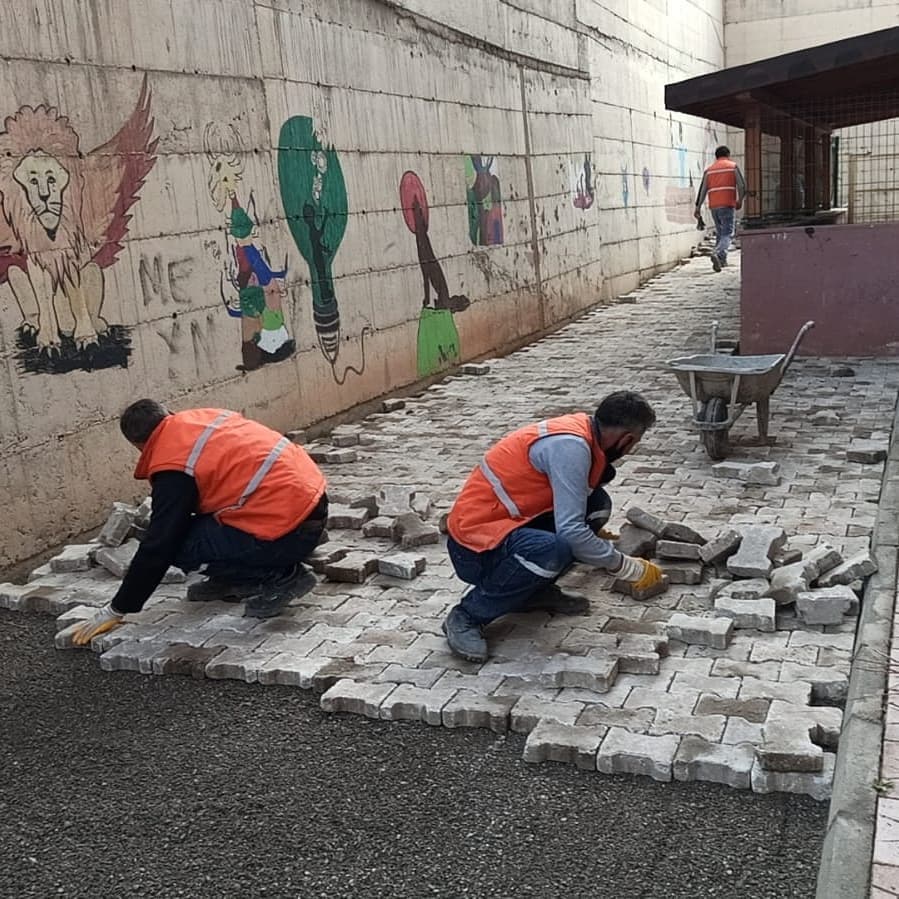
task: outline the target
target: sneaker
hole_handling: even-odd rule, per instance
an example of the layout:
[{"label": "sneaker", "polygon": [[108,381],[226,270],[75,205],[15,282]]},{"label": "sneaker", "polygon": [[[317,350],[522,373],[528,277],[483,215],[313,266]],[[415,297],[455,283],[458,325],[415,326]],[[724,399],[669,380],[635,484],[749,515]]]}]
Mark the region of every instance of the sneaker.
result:
[{"label": "sneaker", "polygon": [[720,256],[722,257],[719,257],[721,268],[726,267],[728,264],[726,257]]},{"label": "sneaker", "polygon": [[590,606],[588,598],[580,594],[565,592],[554,582],[541,588],[529,598],[524,611],[544,611],[552,614],[573,615],[584,615],[589,613]]},{"label": "sneaker", "polygon": [[255,595],[247,599],[243,617],[268,618],[278,615],[291,601],[304,595],[316,586],[317,580],[313,573],[300,564],[296,564],[284,575],[258,586]]},{"label": "sneaker", "polygon": [[722,265],[720,257],[717,254],[713,253],[711,257],[712,266],[715,272],[720,272]]},{"label": "sneaker", "polygon": [[260,593],[260,586],[258,582],[236,583],[220,577],[208,577],[204,580],[188,585],[186,597],[188,601],[195,602],[220,601],[232,603],[236,603]]},{"label": "sneaker", "polygon": [[476,623],[460,605],[456,605],[449,613],[442,626],[452,653],[471,662],[485,662],[488,657],[487,643],[483,636],[481,627]]}]

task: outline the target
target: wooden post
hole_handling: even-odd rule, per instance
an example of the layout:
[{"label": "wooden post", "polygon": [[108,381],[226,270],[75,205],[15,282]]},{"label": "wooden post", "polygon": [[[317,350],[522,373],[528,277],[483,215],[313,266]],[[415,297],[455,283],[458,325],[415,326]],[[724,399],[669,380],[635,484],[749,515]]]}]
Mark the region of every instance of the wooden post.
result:
[{"label": "wooden post", "polygon": [[832,133],[826,132],[820,136],[822,157],[821,171],[822,183],[821,197],[822,207],[826,209],[833,208],[836,202],[836,198],[832,196],[832,188],[833,180],[831,146],[832,144]]},{"label": "wooden post", "polygon": [[820,136],[813,127],[803,128],[805,197],[802,206],[805,210],[814,211],[820,207]]},{"label": "wooden post", "polygon": [[745,152],[747,192],[746,203],[746,218],[754,218],[760,216],[762,211],[761,195],[762,185],[762,161],[761,122],[758,104],[753,104],[746,110],[745,123]]}]

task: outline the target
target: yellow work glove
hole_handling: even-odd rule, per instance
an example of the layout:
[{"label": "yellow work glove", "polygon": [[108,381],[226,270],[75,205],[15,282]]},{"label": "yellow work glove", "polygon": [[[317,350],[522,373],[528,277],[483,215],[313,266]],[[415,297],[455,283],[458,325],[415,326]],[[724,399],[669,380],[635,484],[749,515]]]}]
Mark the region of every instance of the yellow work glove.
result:
[{"label": "yellow work glove", "polygon": [[619,534],[601,527],[596,533],[597,537],[609,541],[615,541],[619,539]]},{"label": "yellow work glove", "polygon": [[622,555],[622,561],[619,569],[610,571],[615,578],[627,581],[635,585],[635,589],[642,590],[657,585],[664,574],[659,566],[644,559]]},{"label": "yellow work glove", "polygon": [[95,612],[93,616],[80,624],[73,634],[73,646],[83,646],[89,644],[94,637],[107,632],[121,625],[123,621],[123,616],[112,608],[110,603]]}]

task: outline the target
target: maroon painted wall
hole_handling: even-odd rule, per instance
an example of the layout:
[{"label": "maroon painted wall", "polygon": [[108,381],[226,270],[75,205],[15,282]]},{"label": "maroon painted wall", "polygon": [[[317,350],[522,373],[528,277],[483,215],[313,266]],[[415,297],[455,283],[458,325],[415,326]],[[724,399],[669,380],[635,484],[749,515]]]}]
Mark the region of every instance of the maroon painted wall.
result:
[{"label": "maroon painted wall", "polygon": [[805,336],[799,355],[874,355],[899,356],[899,223],[870,225],[838,225],[757,230],[741,232],[742,260],[741,311],[741,353],[745,355],[786,351],[803,323],[812,318],[817,326]]}]

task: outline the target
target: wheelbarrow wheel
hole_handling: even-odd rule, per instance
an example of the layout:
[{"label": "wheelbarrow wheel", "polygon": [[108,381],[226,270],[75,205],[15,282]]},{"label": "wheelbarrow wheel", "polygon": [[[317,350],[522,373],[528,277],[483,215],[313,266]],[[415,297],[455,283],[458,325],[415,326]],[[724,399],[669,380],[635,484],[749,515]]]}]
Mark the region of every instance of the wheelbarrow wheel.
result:
[{"label": "wheelbarrow wheel", "polygon": [[[701,431],[701,440],[709,457],[715,461],[724,460],[729,450],[729,438],[727,429]],[[716,397],[707,401],[700,411],[700,419],[707,423],[719,423],[727,420],[727,405],[724,399]]]}]

